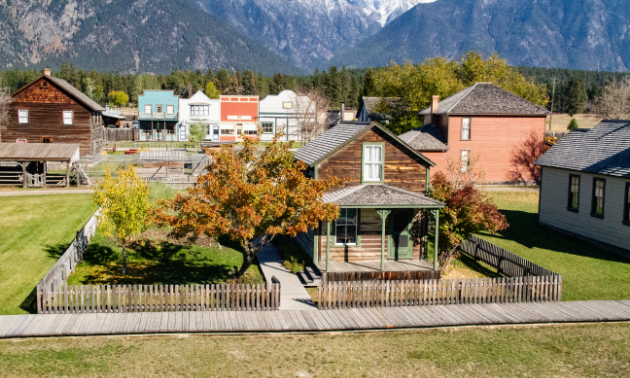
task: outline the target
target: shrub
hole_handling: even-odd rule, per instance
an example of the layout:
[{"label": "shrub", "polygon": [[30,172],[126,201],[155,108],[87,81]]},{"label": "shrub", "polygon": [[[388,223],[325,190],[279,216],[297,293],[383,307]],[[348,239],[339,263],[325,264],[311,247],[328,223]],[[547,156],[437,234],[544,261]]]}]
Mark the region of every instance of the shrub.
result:
[{"label": "shrub", "polygon": [[568,126],[568,130],[573,130],[578,128],[579,127],[577,122],[575,118],[572,118]]}]

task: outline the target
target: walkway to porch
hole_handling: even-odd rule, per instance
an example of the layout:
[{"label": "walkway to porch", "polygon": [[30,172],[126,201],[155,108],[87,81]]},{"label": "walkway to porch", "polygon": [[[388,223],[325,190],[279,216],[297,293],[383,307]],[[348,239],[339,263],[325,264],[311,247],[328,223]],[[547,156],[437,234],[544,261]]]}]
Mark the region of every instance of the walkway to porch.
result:
[{"label": "walkway to porch", "polygon": [[[368,261],[347,262],[331,261],[329,263],[329,272],[369,272],[380,271],[381,261],[379,260],[370,260]],[[386,260],[384,263],[384,271],[408,271],[433,270],[433,264],[424,260]],[[326,272],[326,262],[315,262],[315,264],[321,272]]]}]

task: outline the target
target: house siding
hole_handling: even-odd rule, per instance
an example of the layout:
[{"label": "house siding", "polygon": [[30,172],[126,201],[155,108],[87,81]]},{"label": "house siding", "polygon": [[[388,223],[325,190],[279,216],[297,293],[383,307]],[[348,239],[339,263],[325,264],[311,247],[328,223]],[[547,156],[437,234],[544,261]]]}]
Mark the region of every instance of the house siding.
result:
[{"label": "house siding", "polygon": [[[630,183],[630,179],[612,176],[607,176],[547,167],[543,167],[543,179],[541,185],[539,219],[541,225],[549,226],[599,242],[630,251],[630,227],[622,223],[624,207],[625,184]],[[602,178],[606,180],[604,200],[604,218],[602,219],[590,216],[593,178]],[[568,201],[569,179],[569,174],[580,175],[579,209],[577,213],[567,210]]]}]

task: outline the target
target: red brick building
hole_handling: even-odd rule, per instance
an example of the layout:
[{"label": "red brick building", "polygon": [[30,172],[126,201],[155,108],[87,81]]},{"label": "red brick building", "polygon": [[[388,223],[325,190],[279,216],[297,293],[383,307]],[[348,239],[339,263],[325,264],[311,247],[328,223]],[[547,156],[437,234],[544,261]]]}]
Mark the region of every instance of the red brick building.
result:
[{"label": "red brick building", "polygon": [[[477,166],[485,171],[485,181],[492,183],[516,182],[515,172],[516,168],[512,161],[517,149],[527,139],[532,137],[539,138],[542,144],[544,138],[546,119],[549,111],[490,83],[478,83],[440,102],[438,97],[434,95],[432,106],[419,113],[424,116],[424,126],[401,135],[400,138],[435,163],[436,167],[431,169],[432,174],[446,171],[449,159],[457,165],[461,164],[460,169],[466,170],[468,159],[478,158]],[[527,173],[523,179],[529,181],[533,180]]]},{"label": "red brick building", "polygon": [[254,137],[257,135],[259,111],[259,96],[237,96],[227,95],[225,96],[220,96],[221,106],[220,137],[220,141],[241,141],[243,137]]}]

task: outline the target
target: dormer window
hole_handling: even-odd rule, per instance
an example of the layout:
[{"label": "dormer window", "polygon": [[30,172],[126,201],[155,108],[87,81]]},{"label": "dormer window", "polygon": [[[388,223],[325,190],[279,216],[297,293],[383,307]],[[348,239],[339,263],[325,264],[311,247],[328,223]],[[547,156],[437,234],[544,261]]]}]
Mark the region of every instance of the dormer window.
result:
[{"label": "dormer window", "polygon": [[384,143],[365,143],[363,146],[363,158],[362,177],[364,182],[384,182],[384,163],[383,165],[384,157]]}]

